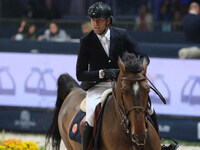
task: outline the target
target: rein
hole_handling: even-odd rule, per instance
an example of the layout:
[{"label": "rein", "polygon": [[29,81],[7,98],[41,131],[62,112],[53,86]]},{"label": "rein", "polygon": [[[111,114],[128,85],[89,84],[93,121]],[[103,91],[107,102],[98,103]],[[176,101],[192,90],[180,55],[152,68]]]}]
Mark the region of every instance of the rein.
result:
[{"label": "rein", "polygon": [[166,104],[166,100],[165,99],[162,95],[154,85],[147,77],[148,82],[153,86],[150,86],[150,87],[160,98],[164,104]]},{"label": "rein", "polygon": [[130,131],[128,125],[129,127],[129,121],[126,115],[125,111],[122,110],[118,103],[116,99],[116,96],[114,92],[115,90],[115,82],[112,82],[112,93],[116,107],[117,107],[117,112],[119,115],[121,122],[120,124],[123,125],[126,131],[126,133],[129,133]]}]

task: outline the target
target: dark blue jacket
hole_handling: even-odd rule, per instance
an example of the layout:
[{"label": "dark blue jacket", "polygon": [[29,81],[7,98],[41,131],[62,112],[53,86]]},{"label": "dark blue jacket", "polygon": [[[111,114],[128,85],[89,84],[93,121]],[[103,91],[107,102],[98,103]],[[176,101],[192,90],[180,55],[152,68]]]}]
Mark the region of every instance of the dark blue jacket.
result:
[{"label": "dark blue jacket", "polygon": [[103,79],[99,79],[99,70],[102,69],[119,68],[118,65],[117,60],[118,62],[118,57],[121,57],[125,51],[139,55],[144,56],[148,58],[141,50],[138,46],[136,42],[130,37],[125,29],[116,28],[114,27],[110,27],[110,41],[109,58],[107,55],[101,43],[96,34],[92,31],[84,36],[80,39],[80,49],[78,55],[76,69],[76,74],[77,78],[79,81],[83,81],[82,84],[83,89],[87,90],[95,84],[105,80]]},{"label": "dark blue jacket", "polygon": [[187,44],[188,43],[200,44],[200,16],[193,14],[186,14],[188,15],[184,16],[183,21],[183,28],[185,35]]}]

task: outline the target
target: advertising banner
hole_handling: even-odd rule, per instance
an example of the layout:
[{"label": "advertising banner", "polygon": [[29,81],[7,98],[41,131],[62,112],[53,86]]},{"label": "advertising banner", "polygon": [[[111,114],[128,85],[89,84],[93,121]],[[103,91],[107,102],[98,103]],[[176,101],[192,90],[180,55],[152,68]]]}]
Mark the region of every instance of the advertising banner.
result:
[{"label": "advertising banner", "polygon": [[0,106],[8,106],[31,107],[53,108],[55,105],[57,90],[57,80],[60,75],[64,73],[67,73],[74,77],[75,77],[76,55],[67,55],[45,54],[18,53],[0,53],[0,96]]},{"label": "advertising banner", "polygon": [[150,92],[150,96],[154,106],[157,113],[162,114],[171,115],[196,116],[200,116],[200,72],[198,68],[200,64],[200,60],[187,60],[159,58],[151,58],[151,60],[150,64],[148,68],[148,77],[154,84],[167,101],[167,105],[164,105],[158,96],[152,91]]},{"label": "advertising banner", "polygon": [[[45,108],[52,108],[55,106],[57,85],[57,80],[60,75],[66,72],[76,79],[75,72],[77,55],[43,54],[19,53],[0,53],[0,106],[34,107]],[[200,65],[200,60],[186,60],[162,58],[151,58],[150,64],[148,67],[147,76],[165,98],[168,104],[164,105],[158,96],[151,90],[150,95],[151,99],[157,113],[157,114],[185,116],[200,116],[200,72],[198,68]]]}]

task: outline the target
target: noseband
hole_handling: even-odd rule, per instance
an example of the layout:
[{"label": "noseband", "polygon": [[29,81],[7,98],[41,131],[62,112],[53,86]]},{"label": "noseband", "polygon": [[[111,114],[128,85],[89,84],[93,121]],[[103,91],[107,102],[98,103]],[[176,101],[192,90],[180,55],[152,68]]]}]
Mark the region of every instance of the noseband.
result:
[{"label": "noseband", "polygon": [[[115,103],[117,107],[117,111],[121,120],[121,123],[120,124],[124,126],[125,129],[127,134],[131,132],[130,123],[129,119],[128,118],[129,113],[134,110],[136,109],[140,109],[144,114],[145,112],[145,116],[147,116],[147,108],[146,108],[139,106],[134,106],[128,109],[125,108],[124,99],[122,94],[121,97],[122,102],[123,106],[123,110],[119,105],[119,104],[116,99],[116,97],[114,91],[114,85],[113,88],[113,95]],[[147,79],[147,77],[138,78],[128,77],[122,77],[121,80],[123,81],[136,82],[143,81]],[[137,143],[136,141],[132,141],[139,146],[143,146],[144,145],[146,140],[145,139],[144,143]],[[146,117],[146,121],[147,123],[147,119]]]}]

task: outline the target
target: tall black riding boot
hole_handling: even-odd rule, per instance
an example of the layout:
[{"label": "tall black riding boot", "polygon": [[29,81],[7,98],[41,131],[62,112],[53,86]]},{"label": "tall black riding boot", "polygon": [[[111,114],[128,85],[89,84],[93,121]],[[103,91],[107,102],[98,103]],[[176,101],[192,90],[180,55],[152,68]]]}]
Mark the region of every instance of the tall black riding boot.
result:
[{"label": "tall black riding boot", "polygon": [[155,126],[155,128],[159,136],[159,128],[158,123],[157,116],[155,112],[155,110],[152,115],[150,115],[151,118]]},{"label": "tall black riding boot", "polygon": [[86,122],[83,129],[82,139],[81,143],[82,141],[82,148],[83,150],[87,150],[88,146],[92,136],[93,132],[93,127],[89,126],[90,125]]}]

